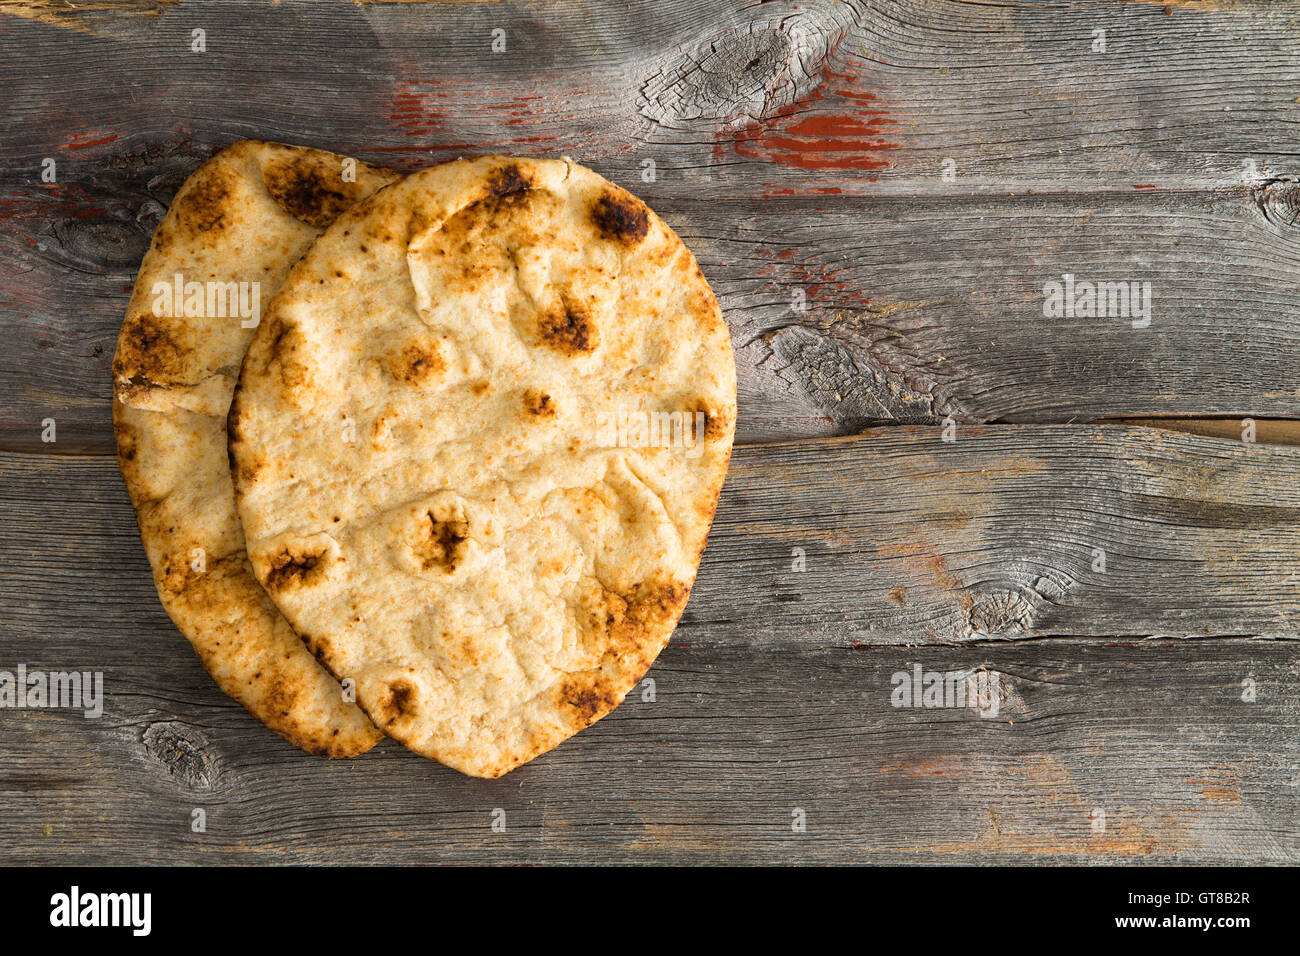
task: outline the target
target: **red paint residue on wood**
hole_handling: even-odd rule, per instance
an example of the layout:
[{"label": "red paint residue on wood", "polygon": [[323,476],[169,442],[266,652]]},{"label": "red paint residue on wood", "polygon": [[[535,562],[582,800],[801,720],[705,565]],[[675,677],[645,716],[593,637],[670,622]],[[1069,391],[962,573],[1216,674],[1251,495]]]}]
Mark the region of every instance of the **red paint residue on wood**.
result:
[{"label": "red paint residue on wood", "polygon": [[116,134],[112,134],[92,139],[86,139],[85,137],[92,134],[82,134],[78,135],[74,135],[64,141],[64,148],[72,150],[89,148],[113,142],[119,138]]},{"label": "red paint residue on wood", "polygon": [[72,184],[39,184],[34,188],[19,194],[0,194],[0,227],[11,226],[31,245],[36,246],[37,242],[28,232],[31,224],[45,224],[57,220],[101,220],[110,218],[113,211],[105,206],[103,200]]},{"label": "red paint residue on wood", "polygon": [[1144,184],[1138,185],[1136,184],[1132,187],[1135,189],[1154,189],[1158,187],[1154,184]]},{"label": "red paint residue on wood", "polygon": [[1215,768],[1207,768],[1203,777],[1185,781],[1187,785],[1200,789],[1201,799],[1236,803],[1243,802],[1239,787],[1241,772],[1234,768]]},{"label": "red paint residue on wood", "polygon": [[805,250],[785,249],[776,253],[776,261],[768,272],[782,277],[804,292],[808,303],[820,309],[868,309],[872,307],[872,298],[863,287],[854,265],[832,265],[818,258],[808,258]]},{"label": "red paint residue on wood", "polygon": [[[391,96],[388,114],[390,125],[405,137],[421,142],[374,147],[377,153],[463,152],[477,154],[490,151],[517,152],[531,146],[558,143],[561,137],[554,135],[522,135],[531,127],[537,127],[548,112],[544,98],[538,95],[515,94],[495,99],[479,91],[471,98],[464,82],[440,79],[397,81]],[[509,135],[469,141],[441,138],[466,135],[467,100],[474,103],[467,117],[512,130]]]},{"label": "red paint residue on wood", "polygon": [[738,131],[726,133],[714,153],[717,159],[727,138],[737,155],[790,168],[809,170],[877,170],[889,167],[887,153],[900,147],[888,137],[889,128],[897,124],[879,102],[877,94],[857,88],[858,78],[850,73],[826,70],[821,84],[805,98],[761,121],[751,121]]}]

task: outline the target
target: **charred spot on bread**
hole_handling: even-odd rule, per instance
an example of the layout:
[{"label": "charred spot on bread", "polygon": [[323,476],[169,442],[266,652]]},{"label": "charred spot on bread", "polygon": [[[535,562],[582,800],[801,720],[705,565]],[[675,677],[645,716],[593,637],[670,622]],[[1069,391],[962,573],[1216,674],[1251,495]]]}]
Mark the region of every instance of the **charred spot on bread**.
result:
[{"label": "charred spot on bread", "polygon": [[178,373],[182,365],[182,350],[165,327],[148,313],[141,313],[128,320],[121,332],[118,355],[114,363],[114,376],[120,380],[131,380],[132,386],[165,383],[170,376]]},{"label": "charred spot on bread", "polygon": [[[292,684],[280,673],[276,673],[270,679],[264,693],[264,704],[270,709],[278,712],[281,717],[288,717],[294,708],[302,690],[301,686]],[[258,673],[255,678],[261,678],[262,674]]]},{"label": "charred spot on bread", "polygon": [[609,690],[601,686],[598,681],[575,678],[565,682],[560,691],[560,698],[573,710],[575,715],[584,725],[589,724],[602,715],[617,706],[618,701]]},{"label": "charred spot on bread", "polygon": [[211,165],[196,175],[189,188],[184,190],[173,203],[172,209],[183,232],[190,229],[202,232],[220,231],[228,225],[228,215],[231,205],[228,201],[233,194],[236,174],[224,165]]},{"label": "charred spot on bread", "polygon": [[266,578],[266,584],[269,589],[280,591],[294,590],[314,582],[324,573],[324,551],[295,553],[293,549],[287,547],[271,558]]},{"label": "charred spot on bread", "polygon": [[726,435],[728,423],[726,414],[713,409],[702,403],[698,403],[691,411],[690,417],[691,421],[690,427],[694,430],[701,415],[703,424],[703,435],[692,432],[695,441],[703,438],[714,441],[721,439]]},{"label": "charred spot on bread", "polygon": [[593,352],[597,345],[597,333],[593,318],[582,305],[563,299],[558,306],[542,314],[539,319],[538,332],[543,343],[561,354],[575,356]]},{"label": "charred spot on bread", "polygon": [[592,219],[603,237],[630,246],[638,245],[647,236],[649,225],[648,211],[644,204],[628,194],[606,190],[596,201],[592,208]]},{"label": "charred spot on bread", "polygon": [[523,404],[526,411],[529,415],[540,418],[554,418],[557,413],[556,405],[549,394],[530,389],[523,392]]},{"label": "charred spot on bread", "polygon": [[128,462],[134,461],[138,451],[138,434],[136,429],[123,420],[119,420],[113,422],[114,433],[120,460]]},{"label": "charred spot on bread", "polygon": [[448,366],[438,346],[434,343],[421,343],[417,342],[407,346],[395,355],[389,357],[385,363],[393,377],[399,381],[417,385],[426,384],[439,376]]},{"label": "charred spot on bread", "polygon": [[386,685],[381,695],[376,702],[376,707],[380,720],[384,726],[389,726],[402,718],[415,716],[417,712],[415,706],[416,696],[415,689],[409,682],[398,680]]},{"label": "charred spot on bread", "polygon": [[488,178],[488,189],[490,194],[495,197],[503,197],[527,191],[533,187],[533,181],[531,177],[524,174],[516,164],[510,164],[499,169],[490,174]]},{"label": "charred spot on bread", "polygon": [[421,565],[425,570],[440,569],[448,573],[453,572],[465,556],[469,534],[469,522],[463,518],[439,516],[435,511],[428,511],[427,516],[429,523],[426,536],[419,542],[417,550]]},{"label": "charred spot on bread", "polygon": [[352,200],[343,189],[341,178],[319,158],[310,156],[296,156],[285,162],[267,164],[263,171],[263,181],[268,192],[281,209],[303,222],[317,228],[325,228],[352,205]]}]

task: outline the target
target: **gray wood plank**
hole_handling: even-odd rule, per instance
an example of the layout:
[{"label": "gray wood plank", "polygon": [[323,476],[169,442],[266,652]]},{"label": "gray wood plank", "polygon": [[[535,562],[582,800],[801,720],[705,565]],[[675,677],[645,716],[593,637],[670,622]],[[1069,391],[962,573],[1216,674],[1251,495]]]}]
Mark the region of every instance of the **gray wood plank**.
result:
[{"label": "gray wood plank", "polygon": [[[940,427],[890,427],[857,437],[737,448],[696,586],[678,633],[689,644],[770,648],[953,643],[1060,636],[1297,637],[1300,631],[1300,449],[1121,426],[963,426],[948,444]],[[156,601],[121,480],[110,458],[0,455],[0,591],[6,598],[0,621],[13,641],[38,641],[41,634],[76,635],[78,641],[107,642],[157,623]]]},{"label": "gray wood plank", "polygon": [[[744,442],[848,433],[873,420],[1068,421],[1119,415],[1294,415],[1296,396],[1296,211],[1300,206],[1292,132],[1299,61],[1293,8],[1256,2],[1218,9],[1122,4],[829,4],[633,3],[587,10],[562,4],[205,4],[208,53],[189,51],[193,12],[141,2],[124,5],[138,15],[22,4],[0,5],[0,84],[8,93],[0,131],[0,375],[0,448],[109,452],[107,368],[131,278],[153,227],[177,185],[210,150],[247,134],[314,143],[411,168],[462,153],[492,150],[573,155],[646,196],[694,247],[724,303],[739,350]],[[1084,281],[1150,281],[1153,324],[1137,330],[1122,318],[1043,318],[1043,285],[1068,273]],[[61,427],[62,449],[41,447],[40,422],[52,416]],[[59,183],[39,183],[41,161],[59,162]],[[491,30],[506,30],[507,51],[491,54]],[[1093,52],[1093,29],[1108,30],[1107,53]],[[655,182],[643,182],[644,161],[656,162]],[[956,162],[953,182],[941,176],[946,158]]]},{"label": "gray wood plank", "polygon": [[[176,635],[123,633],[109,643],[26,652],[32,666],[104,669],[108,699],[103,717],[91,720],[68,710],[0,710],[5,756],[0,768],[0,833],[10,863],[657,863],[936,862],[1295,863],[1300,856],[1297,832],[1300,704],[1293,643],[1249,641],[1146,643],[1126,647],[1033,643],[1022,647],[813,649],[777,654],[737,646],[706,648],[675,642],[653,668],[654,702],[635,693],[615,713],[551,753],[496,782],[469,779],[387,742],[358,760],[329,762],[300,753],[260,726],[216,691]],[[890,694],[919,665],[925,673],[981,668],[997,677],[999,712],[987,718],[972,708],[893,707]],[[190,829],[195,809],[205,811],[206,832]],[[1247,679],[1254,681],[1255,701],[1241,700]]]},{"label": "gray wood plank", "polygon": [[735,458],[685,622],[706,627],[713,640],[786,643],[820,642],[915,643],[1111,634],[1193,636],[1242,635],[1295,636],[1300,625],[1300,469],[1298,449],[1119,426],[963,426],[945,443],[942,429],[894,427],[824,443],[803,441],[741,449]]},{"label": "gray wood plank", "polygon": [[[756,186],[814,196],[822,189],[940,188],[942,160],[955,159],[962,189],[1119,188],[1161,182],[1187,189],[1240,181],[1246,157],[1264,173],[1293,163],[1289,117],[1300,72],[1294,7],[1265,0],[1191,6],[1057,0],[1031,4],[954,3],[941,0],[746,2],[739,0],[661,0],[575,5],[556,0],[480,4],[323,2],[270,6],[253,0],[210,0],[201,9],[129,0],[62,10],[21,2],[0,4],[1,70],[11,94],[0,158],[36,160],[53,148],[101,149],[106,137],[131,143],[165,134],[211,144],[277,129],[281,135],[416,164],[486,147],[586,157],[628,181],[639,176],[643,158],[656,158],[665,190],[707,185],[711,195],[752,197]],[[154,7],[155,16],[123,16],[112,7]],[[190,49],[194,28],[206,30],[207,52]],[[504,31],[505,49],[493,53],[493,30]],[[15,18],[36,6],[40,20]]]},{"label": "gray wood plank", "polygon": [[[841,200],[831,208],[793,200],[776,207],[756,202],[662,203],[658,209],[694,250],[722,303],[736,348],[741,412],[737,440],[747,442],[851,433],[876,422],[995,421],[1064,422],[1123,415],[1171,415],[1292,417],[1300,399],[1300,314],[1295,309],[1296,238],[1268,227],[1255,203],[1243,192],[1206,195],[1059,196],[960,200]],[[32,240],[45,245],[3,244],[14,256],[0,261],[6,346],[0,353],[0,371],[9,385],[0,397],[0,444],[14,450],[112,452],[109,367],[136,265],[152,228],[121,227],[108,246],[119,261],[94,267],[91,251],[74,263],[58,241],[59,219],[51,217]],[[1147,282],[1152,306],[1149,327],[1120,316],[1044,318],[1044,286],[1069,274],[1081,282]],[[42,421],[56,421],[64,448],[42,447]],[[105,232],[77,249],[101,248]],[[145,198],[140,208],[161,209],[160,202]]]},{"label": "gray wood plank", "polygon": [[[41,454],[0,453],[0,667],[102,670],[109,694],[104,717],[0,708],[0,833],[12,862],[1298,862],[1297,448],[1232,441],[1237,416],[1294,416],[1295,364],[1297,7],[1258,0],[1228,4],[705,2],[279,5],[116,0],[82,7],[0,1],[0,382],[0,448]],[[613,716],[501,781],[473,781],[386,744],[358,761],[327,763],[298,753],[217,692],[158,605],[121,483],[109,453],[107,366],[135,267],[172,192],[206,154],[242,135],[311,143],[410,169],[472,151],[569,154],[644,195],[689,242],[721,296],[738,349],[743,442],[836,435],[890,422],[860,437],[739,448],[694,595],[674,642],[653,670],[655,700],[634,693]],[[1150,329],[1111,319],[1044,319],[1042,285],[1066,272],[1086,280],[1150,280],[1156,300]],[[893,677],[913,669],[996,674],[998,709],[892,707]],[[1042,423],[1173,414],[1222,417],[1186,427],[1218,438],[1115,425],[1055,428]],[[38,184],[44,157],[58,160],[59,183]],[[931,424],[948,414],[959,422],[952,444]],[[192,28],[208,30],[208,53],[188,51]],[[39,441],[44,417],[57,420],[58,441]],[[207,833],[191,832],[193,809],[207,811]],[[501,28],[509,49],[491,54],[491,30]]]},{"label": "gray wood plank", "polygon": [[[1123,415],[1294,416],[1300,404],[1300,317],[1295,306],[1297,265],[1295,237],[1268,224],[1246,190],[1207,194],[1058,195],[989,199],[840,200],[831,205],[791,202],[777,208],[668,206],[668,213],[699,257],[719,294],[737,346],[744,440],[848,433],[881,421],[1068,422]],[[1066,286],[1068,276],[1081,283],[1136,282],[1149,294],[1150,320],[1118,315],[1045,317],[1048,284]]]},{"label": "gray wood plank", "polygon": [[[995,862],[1295,862],[1299,701],[1295,642],[1261,640],[1166,641],[1104,638],[1089,644],[1048,641],[908,647],[902,641],[927,639],[893,619],[894,644],[858,643],[851,626],[827,627],[855,584],[866,616],[886,584],[911,583],[904,601],[942,603],[896,568],[868,581],[853,564],[853,522],[824,522],[815,515],[853,515],[854,499],[890,522],[888,541],[908,541],[917,529],[883,507],[908,484],[930,504],[950,476],[959,500],[961,475],[977,476],[986,505],[1002,483],[1008,498],[1032,503],[1024,457],[991,461],[990,441],[965,436],[947,450],[963,460],[947,477],[895,428],[888,439],[794,444],[740,452],[687,623],[653,670],[654,701],[641,688],[610,718],[500,782],[473,781],[386,744],[359,761],[327,763],[303,755],[268,732],[217,691],[157,605],[117,477],[106,459],[5,456],[0,494],[0,622],[7,650],[0,667],[102,671],[108,693],[104,717],[90,720],[66,710],[0,710],[0,833],[14,862]],[[989,670],[998,675],[996,717],[967,708],[893,707],[894,674]],[[1226,460],[1227,442],[1168,435],[1170,445],[1151,453],[1176,480],[1218,476],[1218,490],[1232,497],[1251,487],[1251,464]],[[1238,527],[1242,515],[1293,507],[1260,485],[1230,516],[1193,527],[1146,525],[1148,544]],[[1179,588],[1198,594],[1205,621],[1217,621],[1216,598],[1173,560],[1168,576],[1143,575],[1137,583],[1157,606]],[[795,540],[809,542],[809,571],[786,574],[789,556],[758,523],[802,526]],[[1040,448],[1092,430],[1016,428]],[[794,594],[806,622],[765,623]],[[1161,433],[1111,428],[1142,448],[1166,441]],[[1277,595],[1243,582],[1243,600],[1265,607]],[[1271,568],[1246,552],[1241,573],[1266,577]],[[951,524],[961,501],[931,509],[933,521]],[[900,473],[893,487],[879,483],[879,460]],[[1128,477],[1134,495],[1144,489],[1140,461]],[[206,833],[189,829],[195,808],[206,812]],[[842,452],[855,454],[860,482],[852,481]],[[772,478],[772,453],[783,454],[784,478]],[[506,832],[491,830],[496,809],[505,810]],[[797,809],[806,814],[806,832],[791,830]],[[1253,703],[1240,699],[1247,679],[1257,687]],[[831,501],[825,489],[839,485],[846,501]],[[1106,619],[1104,598],[1087,623]]]}]

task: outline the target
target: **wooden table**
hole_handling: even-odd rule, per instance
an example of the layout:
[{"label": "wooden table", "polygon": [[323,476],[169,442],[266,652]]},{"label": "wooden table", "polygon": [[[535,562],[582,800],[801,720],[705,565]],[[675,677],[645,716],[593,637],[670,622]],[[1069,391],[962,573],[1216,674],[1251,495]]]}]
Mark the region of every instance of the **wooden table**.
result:
[{"label": "wooden table", "polygon": [[[0,1],[0,666],[103,671],[108,699],[99,720],[66,709],[0,710],[0,834],[9,862],[1294,862],[1300,859],[1300,429],[1300,314],[1300,3],[806,2],[206,3],[112,0],[84,4]],[[136,267],[176,187],[213,150],[245,136],[316,145],[405,169],[485,151],[573,157],[644,197],[695,250],[723,305],[737,352],[741,408],[735,459],[690,607],[651,678],[610,718],[500,781],[471,780],[387,742],[356,761],[328,762],[295,751],[218,692],[159,606],[112,452],[109,363]],[[1107,309],[1050,315],[1049,283],[1150,283],[1150,322]],[[894,707],[915,670],[982,674],[995,707]]]}]

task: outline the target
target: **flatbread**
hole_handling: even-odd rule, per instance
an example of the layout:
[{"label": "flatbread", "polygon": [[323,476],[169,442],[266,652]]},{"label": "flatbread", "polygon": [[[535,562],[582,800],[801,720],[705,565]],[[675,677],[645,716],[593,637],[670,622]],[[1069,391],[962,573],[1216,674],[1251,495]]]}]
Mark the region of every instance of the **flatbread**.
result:
[{"label": "flatbread", "polygon": [[132,500],[162,604],[222,690],[291,742],[313,753],[347,757],[370,749],[382,736],[357,706],[344,700],[339,684],[313,658],[252,576],[235,510],[226,449],[226,416],[238,370],[258,317],[291,268],[330,221],[349,206],[400,176],[329,152],[245,140],[232,145],[201,166],[179,190],[143,261],[120,335],[114,363],[114,419],[120,467]]},{"label": "flatbread", "polygon": [[[255,574],[322,662],[338,677],[355,679],[358,701],[379,727],[414,750],[473,776],[496,777],[550,749],[615,708],[664,648],[688,599],[729,460],[736,415],[734,359],[720,308],[689,249],[643,202],[572,162],[492,156],[421,171],[342,215],[293,270],[253,340],[228,421],[236,495]],[[650,435],[649,412],[690,429]]]}]

